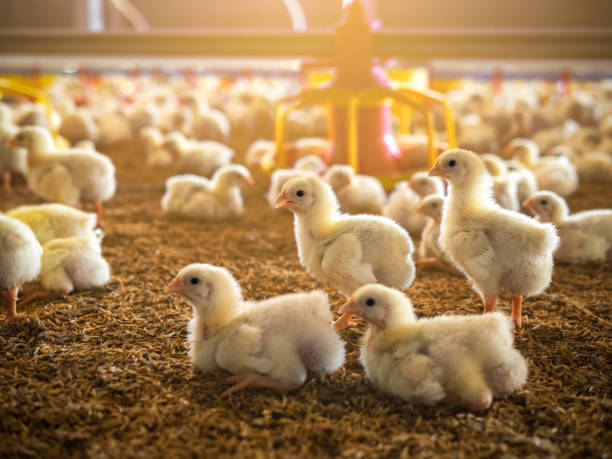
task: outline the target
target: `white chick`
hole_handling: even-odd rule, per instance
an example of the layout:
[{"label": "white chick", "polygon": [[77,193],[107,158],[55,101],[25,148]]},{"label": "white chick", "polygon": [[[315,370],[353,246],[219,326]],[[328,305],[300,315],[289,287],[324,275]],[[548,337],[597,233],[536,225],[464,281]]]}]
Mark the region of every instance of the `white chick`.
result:
[{"label": "white chick", "polygon": [[74,145],[83,140],[94,140],[97,135],[97,126],[91,114],[83,110],[82,110],[64,115],[61,122],[59,133],[62,137],[66,138],[71,145]]},{"label": "white chick", "polygon": [[308,176],[318,176],[325,168],[325,164],[319,156],[313,155],[308,155],[295,162],[293,169],[277,169],[271,174],[270,181],[270,185],[266,196],[270,207],[275,208],[276,206],[276,198],[281,191],[286,182],[293,178]]},{"label": "white chick", "polygon": [[598,151],[592,151],[573,158],[572,161],[574,164],[580,180],[589,181],[612,182],[612,156],[604,152]]},{"label": "white chick", "polygon": [[242,298],[241,289],[234,277],[225,269],[205,264],[191,264],[181,270],[168,287],[168,292],[180,295],[193,306],[194,316],[188,325],[189,358],[205,373],[221,367],[235,375],[227,381],[235,383],[223,396],[248,386],[272,388],[279,390],[294,390],[303,384],[309,371],[321,373],[330,373],[341,367],[344,361],[344,344],[331,326],[332,317],[327,295],[321,291],[283,295],[256,302],[245,302]]},{"label": "white chick", "polygon": [[440,194],[432,194],[422,199],[416,210],[423,215],[430,218],[423,230],[419,248],[419,259],[414,262],[418,265],[424,265],[431,266],[454,275],[461,275],[447,254],[441,249],[439,241],[440,231],[440,227],[444,202],[444,196]]},{"label": "white chick", "polygon": [[66,295],[75,290],[83,290],[104,285],[110,280],[110,267],[102,255],[101,246],[101,241],[103,234],[100,229],[95,232],[85,236],[77,236],[52,240],[43,245],[42,264],[40,271],[39,280],[45,291],[35,291],[27,295],[20,302],[20,306],[39,298],[43,298],[55,295]]},{"label": "white chick", "polygon": [[24,127],[8,141],[10,145],[20,146],[28,149],[28,178],[30,185],[35,192],[49,201],[62,203],[67,205],[76,206],[82,203],[92,203],[98,217],[98,225],[103,227],[102,210],[102,203],[113,196],[116,188],[115,169],[111,160],[106,156],[94,151],[73,149],[63,150],[56,149],[50,132],[44,128],[36,127]]},{"label": "white chick", "polygon": [[561,243],[554,255],[556,260],[568,263],[574,263],[603,262],[612,260],[612,209],[601,209],[585,211],[570,215],[568,206],[563,198],[552,192],[543,191],[536,193],[522,204],[531,211],[539,222],[551,222],[558,228]]},{"label": "white chick", "polygon": [[275,142],[270,140],[262,139],[256,140],[250,145],[245,154],[245,164],[250,167],[261,166],[263,162],[263,160],[274,156],[275,146]]},{"label": "white chick", "polygon": [[416,209],[421,199],[432,194],[445,194],[443,181],[436,177],[428,177],[426,173],[422,172],[416,172],[408,182],[404,181],[397,183],[394,190],[391,194],[383,210],[383,215],[392,219],[398,223],[408,231],[412,237],[419,237],[426,225],[428,221],[427,217],[418,213]]},{"label": "white chick", "polygon": [[512,324],[508,317],[499,312],[481,316],[453,316],[447,315],[418,320],[415,316],[411,301],[400,291],[379,285],[368,285],[356,290],[341,309],[342,313],[359,315],[367,321],[370,326],[363,338],[360,354],[360,360],[370,381],[381,390],[400,397],[405,400],[431,405],[440,402],[448,402],[473,411],[481,411],[489,408],[493,399],[507,396],[524,386],[527,376],[527,365],[525,359],[513,346]]},{"label": "white chick", "polygon": [[6,215],[21,221],[29,226],[35,234],[40,244],[43,245],[53,239],[70,237],[75,236],[85,236],[93,232],[95,228],[97,220],[96,214],[82,211],[62,204],[54,203],[48,203],[46,204],[22,206],[12,209],[6,213]]},{"label": "white chick", "polygon": [[147,126],[141,130],[140,137],[142,141],[147,164],[153,167],[165,167],[170,166],[173,162],[173,158],[171,154],[162,147],[164,140],[164,136],[158,128],[153,126]]},{"label": "white chick", "polygon": [[444,206],[441,226],[440,245],[471,282],[475,290],[483,297],[485,313],[494,311],[499,294],[504,289],[512,300],[512,317],[517,326],[521,326],[522,298],[540,294],[550,283],[553,264],[552,254],[560,242],[553,225],[540,223],[522,214],[502,209],[492,198],[492,180],[480,158],[472,152],[459,149],[445,151],[438,159],[429,174],[446,178],[450,184],[449,194]]},{"label": "white chick", "polygon": [[337,200],[330,186],[319,178],[313,176],[292,179],[286,183],[276,201],[279,208],[287,208],[294,213],[295,236],[301,265],[314,277],[332,286],[347,296],[362,285],[376,282],[401,289],[409,287],[414,279],[415,269],[412,257],[414,246],[408,233],[392,220],[381,216],[365,215],[348,215],[340,213]]},{"label": "white chick", "polygon": [[509,174],[508,167],[504,161],[496,155],[492,154],[484,154],[480,156],[493,180],[493,187],[494,197],[497,203],[503,208],[514,211],[520,211],[520,204],[518,198],[518,175]]},{"label": "white chick", "polygon": [[196,219],[221,219],[240,215],[243,211],[243,201],[240,189],[245,183],[252,184],[253,180],[249,172],[244,166],[232,164],[218,169],[210,180],[203,177],[189,174],[170,177],[166,182],[166,192],[162,198],[161,203],[162,208],[165,213]]},{"label": "white chick", "polygon": [[539,189],[553,191],[562,196],[567,196],[574,192],[578,186],[578,176],[575,168],[567,157],[539,157],[539,150],[535,142],[528,139],[520,138],[515,138],[509,144],[508,149],[516,159],[524,165],[532,170],[536,178]]},{"label": "white chick", "polygon": [[198,140],[207,140],[221,142],[225,142],[229,140],[230,130],[230,121],[224,113],[216,109],[209,108],[207,103],[196,96],[192,95],[186,95],[181,97],[181,103],[186,105],[192,109],[191,135]]},{"label": "white chick", "polygon": [[174,132],[167,135],[162,147],[168,151],[175,158],[178,169],[181,173],[192,173],[209,177],[218,169],[229,164],[234,155],[234,150],[224,144],[214,141],[191,141],[185,138],[181,133]]},{"label": "white chick", "polygon": [[517,185],[517,195],[520,204],[531,195],[538,191],[538,184],[535,176],[532,171],[523,165],[519,161],[513,160],[508,160],[506,163],[508,168],[509,174],[515,177]]},{"label": "white chick", "polygon": [[0,171],[4,189],[7,193],[11,191],[11,178],[13,173],[17,173],[25,176],[27,168],[27,150],[23,148],[11,148],[6,145],[8,139],[18,131],[18,127],[12,123],[12,112],[8,105],[0,102]]},{"label": "white chick", "polygon": [[386,199],[386,193],[380,182],[376,178],[364,175],[356,175],[352,167],[348,165],[336,165],[331,166],[325,173],[323,178],[333,189],[340,204],[342,212],[356,214],[364,213],[381,215]]},{"label": "white chick", "polygon": [[17,298],[20,287],[26,282],[34,280],[40,273],[42,249],[33,232],[26,224],[7,216],[0,215],[0,287],[7,302],[7,313],[6,320],[12,320],[17,317],[16,306]]}]

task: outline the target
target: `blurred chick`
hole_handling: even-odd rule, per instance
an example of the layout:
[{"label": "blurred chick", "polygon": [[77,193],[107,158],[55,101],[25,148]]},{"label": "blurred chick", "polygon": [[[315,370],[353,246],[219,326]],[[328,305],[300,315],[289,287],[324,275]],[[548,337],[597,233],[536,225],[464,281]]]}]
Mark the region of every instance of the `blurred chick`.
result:
[{"label": "blurred chick", "polygon": [[562,196],[567,196],[573,193],[578,187],[578,175],[574,167],[567,157],[562,156],[554,157],[539,157],[539,149],[533,141],[522,138],[514,138],[508,146],[508,149],[514,157],[524,165],[532,170],[536,178],[539,189],[552,191]]},{"label": "blurred chick", "polygon": [[480,156],[493,180],[493,187],[494,197],[497,203],[503,208],[514,211],[520,211],[520,204],[518,198],[517,176],[509,174],[508,168],[505,162],[499,156],[492,154],[484,154]]},{"label": "blurred chick", "polygon": [[8,139],[17,132],[19,128],[13,124],[11,110],[8,105],[0,102],[0,171],[4,189],[7,193],[11,191],[11,176],[15,173],[25,176],[27,168],[27,150],[23,148],[12,148],[7,146]]},{"label": "blurred chick", "polygon": [[278,208],[287,208],[294,213],[295,236],[301,265],[314,277],[332,286],[347,296],[363,284],[378,283],[402,289],[410,286],[414,278],[415,268],[412,256],[414,249],[412,241],[407,232],[392,220],[381,216],[365,215],[348,215],[340,213],[337,200],[330,186],[320,178],[314,177],[294,178],[286,183],[276,201]]},{"label": "blurred chick", "polygon": [[34,280],[40,273],[42,249],[33,232],[26,224],[8,216],[0,215],[0,286],[7,303],[7,312],[6,321],[17,318],[16,306],[19,289],[24,283]]},{"label": "blurred chick", "polygon": [[266,196],[270,207],[274,208],[276,205],[275,199],[281,191],[285,183],[291,179],[306,176],[318,176],[321,172],[325,170],[325,164],[319,156],[313,155],[307,155],[295,162],[295,163],[292,169],[277,169],[271,174],[270,181],[270,185]]},{"label": "blurred chick", "polygon": [[538,184],[535,176],[531,170],[516,160],[507,160],[506,163],[509,174],[514,176],[517,184],[517,194],[519,202],[520,203],[536,192],[538,189]]},{"label": "blurred chick", "polygon": [[161,203],[162,208],[165,213],[196,219],[221,219],[240,215],[243,211],[243,200],[239,188],[245,184],[252,184],[253,180],[249,172],[244,166],[233,164],[219,168],[210,180],[203,177],[189,174],[170,177],[166,182],[166,192],[162,198]]},{"label": "blurred chick", "polygon": [[218,169],[229,164],[234,155],[234,150],[224,144],[214,141],[193,141],[186,139],[180,132],[172,132],[166,136],[165,140],[162,147],[169,152],[175,159],[178,170],[182,173],[189,173],[201,175],[209,177]]},{"label": "blurred chick", "polygon": [[522,204],[533,213],[539,222],[551,222],[558,228],[561,244],[554,254],[556,260],[568,263],[574,263],[603,262],[612,260],[612,209],[599,209],[580,212],[570,215],[568,206],[564,199],[553,192],[544,191],[536,193]]},{"label": "blurred chick", "polygon": [[451,149],[439,156],[429,174],[446,178],[450,183],[449,195],[444,206],[441,227],[440,244],[442,248],[465,274],[472,283],[473,288],[483,297],[485,313],[494,311],[499,294],[504,290],[512,300],[512,317],[517,326],[521,327],[521,307],[523,298],[541,293],[550,283],[553,264],[552,254],[560,242],[553,225],[539,223],[524,215],[503,209],[492,198],[492,180],[480,158],[469,150]]},{"label": "blurred chick", "polygon": [[30,227],[41,245],[43,245],[53,239],[70,237],[75,236],[85,236],[93,232],[95,228],[97,220],[96,214],[82,211],[62,204],[54,203],[48,203],[46,204],[22,206],[9,210],[6,215],[21,221]]},{"label": "blurred chick", "polygon": [[245,302],[242,298],[241,289],[234,277],[225,269],[205,264],[191,264],[181,270],[168,287],[168,292],[180,295],[193,306],[194,317],[188,325],[189,358],[204,372],[209,372],[217,368],[222,368],[234,374],[227,382],[236,383],[222,394],[226,395],[246,387],[264,387],[279,390],[295,390],[303,384],[309,371],[321,373],[330,373],[341,367],[344,361],[344,344],[331,326],[332,317],[327,295],[321,291],[283,295],[256,302]]},{"label": "blurred chick", "polygon": [[462,275],[447,254],[441,249],[439,241],[440,233],[440,227],[445,196],[438,194],[434,194],[426,197],[418,204],[416,211],[423,215],[429,217],[429,220],[422,232],[419,250],[419,259],[415,261],[415,264],[420,265],[432,266],[440,270],[448,272],[454,275]]},{"label": "blurred chick", "polygon": [[354,214],[366,213],[378,215],[382,214],[383,209],[386,199],[386,194],[384,189],[378,179],[364,175],[356,175],[352,167],[348,165],[332,165],[327,170],[323,176],[323,178],[333,189],[340,204],[342,212]]},{"label": "blurred chick", "polygon": [[73,149],[63,150],[56,149],[50,131],[40,127],[26,127],[21,129],[9,139],[9,145],[23,147],[28,150],[28,180],[33,190],[47,200],[73,206],[85,203],[92,203],[98,217],[98,225],[103,227],[102,208],[102,203],[114,195],[116,186],[114,165],[108,157],[94,151]]},{"label": "blurred chick", "polygon": [[343,314],[355,314],[365,319],[370,326],[363,338],[360,355],[360,359],[368,378],[380,389],[408,401],[414,401],[430,405],[444,401],[475,411],[481,411],[489,408],[493,398],[505,397],[524,386],[527,376],[527,366],[524,358],[513,346],[512,324],[508,317],[499,312],[481,316],[442,316],[418,320],[415,316],[411,301],[400,291],[379,285],[366,285],[355,291],[341,309]]}]

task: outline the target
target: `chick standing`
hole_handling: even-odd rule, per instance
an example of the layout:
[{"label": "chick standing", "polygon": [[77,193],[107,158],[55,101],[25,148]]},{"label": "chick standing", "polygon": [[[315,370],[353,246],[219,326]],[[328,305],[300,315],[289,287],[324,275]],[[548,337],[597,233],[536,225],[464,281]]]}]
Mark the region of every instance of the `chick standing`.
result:
[{"label": "chick standing", "polygon": [[230,165],[219,168],[210,180],[203,177],[188,174],[171,177],[166,181],[166,192],[162,198],[161,205],[164,212],[196,219],[221,219],[240,215],[243,211],[243,200],[239,188],[246,183],[252,184],[253,180],[249,172],[243,165]]},{"label": "chick standing", "polygon": [[464,272],[484,301],[484,312],[493,312],[502,289],[512,298],[512,317],[517,326],[521,327],[521,307],[523,298],[541,293],[550,283],[553,264],[552,254],[560,242],[553,225],[539,223],[521,214],[503,209],[492,198],[492,181],[481,159],[473,153],[465,150],[453,149],[445,152],[439,157],[429,174],[446,178],[450,183],[449,195],[444,206],[441,227],[440,244],[457,266]]},{"label": "chick standing", "polygon": [[493,397],[504,397],[521,388],[526,383],[527,367],[525,360],[513,346],[512,324],[508,317],[499,312],[481,316],[443,316],[418,320],[414,313],[411,301],[399,291],[379,285],[366,285],[354,292],[340,311],[344,314],[356,314],[365,319],[370,326],[363,338],[360,355],[360,360],[369,379],[380,389],[409,401],[432,404],[444,401],[456,404],[473,411],[481,411],[490,407]]},{"label": "chick standing", "polygon": [[67,205],[76,206],[82,203],[92,203],[98,217],[98,225],[103,226],[102,211],[102,203],[114,195],[116,186],[114,165],[108,157],[94,151],[73,149],[63,150],[57,150],[54,145],[53,139],[49,131],[40,127],[24,127],[9,140],[9,144],[23,147],[28,149],[28,180],[33,190],[49,201],[62,203]]},{"label": "chick standing", "polygon": [[529,209],[540,222],[551,222],[558,228],[561,244],[554,254],[555,259],[567,263],[603,262],[612,260],[612,209],[601,209],[585,211],[570,215],[568,206],[563,198],[552,192],[542,192],[537,193],[524,202],[523,206]]},{"label": "chick standing", "polygon": [[6,319],[11,320],[17,318],[16,305],[19,289],[24,283],[35,279],[40,273],[42,249],[31,229],[25,224],[15,219],[0,214],[0,288],[3,292],[7,302],[8,311]]},{"label": "chick standing", "polygon": [[307,155],[295,162],[293,168],[289,169],[278,169],[273,172],[270,178],[270,185],[267,194],[267,199],[270,207],[274,208],[276,205],[275,199],[281,191],[285,183],[291,179],[311,175],[318,175],[325,170],[325,164],[319,156],[313,155]]},{"label": "chick standing", "polygon": [[300,263],[309,273],[319,280],[329,284],[347,296],[361,286],[370,283],[379,283],[401,289],[409,287],[414,279],[415,268],[412,256],[414,248],[411,238],[406,231],[390,219],[381,216],[365,215],[348,215],[340,213],[337,200],[330,186],[317,177],[294,178],[286,183],[276,201],[279,208],[287,208],[294,213],[294,229]]},{"label": "chick standing", "polygon": [[12,113],[10,108],[5,103],[0,103],[0,171],[3,183],[4,189],[7,193],[11,191],[11,177],[14,172],[25,176],[27,168],[27,150],[23,148],[8,147],[7,143],[10,137],[18,131],[18,127],[12,123]]},{"label": "chick standing", "polygon": [[188,326],[189,358],[205,373],[220,367],[234,374],[228,381],[236,383],[223,394],[226,395],[248,386],[273,388],[279,390],[294,390],[303,384],[309,370],[321,373],[330,373],[341,367],[344,361],[344,345],[331,326],[332,317],[327,295],[321,291],[283,295],[256,302],[243,302],[240,286],[232,275],[225,269],[205,264],[192,264],[182,269],[168,287],[168,292],[181,295],[193,306],[194,316]]}]

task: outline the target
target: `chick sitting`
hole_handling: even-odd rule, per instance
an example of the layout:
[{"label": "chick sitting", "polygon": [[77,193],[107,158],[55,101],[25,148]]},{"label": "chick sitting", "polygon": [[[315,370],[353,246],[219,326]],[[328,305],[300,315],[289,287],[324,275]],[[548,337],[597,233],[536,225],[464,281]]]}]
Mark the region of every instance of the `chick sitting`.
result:
[{"label": "chick sitting", "polygon": [[345,213],[358,214],[363,213],[379,215],[382,214],[384,205],[386,200],[386,194],[379,180],[373,177],[362,175],[356,175],[352,167],[348,165],[331,165],[322,178],[330,184],[335,193],[340,204],[341,210]]},{"label": "chick sitting", "polygon": [[189,358],[204,372],[209,372],[219,367],[235,374],[227,381],[236,383],[222,394],[226,395],[248,386],[273,388],[279,390],[294,390],[303,384],[309,371],[324,373],[332,372],[341,367],[344,361],[344,344],[331,326],[332,317],[327,295],[321,291],[283,295],[256,302],[245,302],[242,298],[241,289],[234,277],[225,269],[205,264],[191,264],[181,270],[168,287],[168,292],[180,295],[193,305],[194,316],[188,325]]},{"label": "chick sitting", "polygon": [[203,177],[189,174],[170,177],[166,182],[166,192],[162,198],[161,203],[162,208],[165,213],[196,219],[221,219],[240,215],[243,211],[243,200],[239,189],[244,183],[252,184],[253,180],[249,172],[244,166],[233,164],[219,168],[210,180]]},{"label": "chick sitting", "polygon": [[527,376],[527,366],[524,358],[513,346],[512,324],[508,317],[499,312],[481,316],[443,316],[418,320],[414,313],[411,301],[400,291],[374,284],[364,286],[355,291],[339,311],[344,314],[355,314],[365,319],[370,325],[363,338],[360,355],[360,360],[368,377],[374,385],[387,392],[407,400],[430,405],[440,402],[447,402],[475,411],[481,411],[490,407],[493,397],[504,397],[524,386]]}]

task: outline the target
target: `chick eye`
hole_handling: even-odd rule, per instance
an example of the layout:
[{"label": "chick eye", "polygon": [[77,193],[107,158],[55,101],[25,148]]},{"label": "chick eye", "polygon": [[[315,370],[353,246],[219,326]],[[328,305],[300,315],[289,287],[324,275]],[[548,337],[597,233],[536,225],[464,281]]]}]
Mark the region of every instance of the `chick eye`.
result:
[{"label": "chick eye", "polygon": [[376,303],[375,299],[371,298],[368,298],[366,301],[366,305],[370,307],[375,305]]},{"label": "chick eye", "polygon": [[194,285],[197,285],[199,283],[199,279],[194,277],[190,279],[190,283]]},{"label": "chick eye", "polygon": [[303,190],[298,190],[296,193],[297,196],[299,197],[303,197],[305,193]]},{"label": "chick eye", "polygon": [[454,167],[456,164],[456,160],[453,159],[449,161],[448,164],[450,167]]},{"label": "chick eye", "polygon": [[547,205],[547,201],[546,199],[542,199],[540,202],[541,205]]}]

